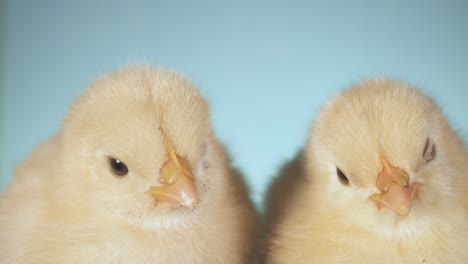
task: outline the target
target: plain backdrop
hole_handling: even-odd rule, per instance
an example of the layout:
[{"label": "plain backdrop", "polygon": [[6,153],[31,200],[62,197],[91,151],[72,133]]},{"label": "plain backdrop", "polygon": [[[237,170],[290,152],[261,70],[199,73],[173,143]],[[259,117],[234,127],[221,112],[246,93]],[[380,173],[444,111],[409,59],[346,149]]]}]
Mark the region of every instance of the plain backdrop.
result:
[{"label": "plain backdrop", "polygon": [[220,139],[227,145],[235,165],[243,171],[251,187],[253,198],[259,203],[269,182],[284,162],[293,157],[303,144],[314,117],[328,98],[351,84],[369,77],[382,76],[397,78],[420,87],[436,99],[462,137],[466,139],[468,134],[467,102],[468,96],[468,0],[450,1],[407,0],[389,1],[370,0],[342,1],[202,1],[119,1],[103,0],[57,1],[7,0],[4,4],[2,47],[3,56],[2,103],[1,189],[6,186],[14,166],[26,156],[36,144],[47,139],[60,127],[62,118],[73,99],[97,77],[127,65],[144,63],[172,68],[188,76],[198,85],[211,104],[213,125]]}]

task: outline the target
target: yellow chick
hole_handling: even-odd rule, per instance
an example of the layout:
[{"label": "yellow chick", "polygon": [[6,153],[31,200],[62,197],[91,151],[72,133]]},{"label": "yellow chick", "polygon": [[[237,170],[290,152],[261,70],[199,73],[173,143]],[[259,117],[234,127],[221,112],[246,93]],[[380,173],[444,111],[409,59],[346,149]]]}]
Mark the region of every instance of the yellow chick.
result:
[{"label": "yellow chick", "polygon": [[300,162],[305,177],[289,174],[296,171],[289,169],[276,182],[301,179],[300,188],[275,191],[278,196],[298,196],[288,204],[288,208],[277,221],[268,245],[267,263],[409,263],[413,264],[452,263],[466,263],[468,258],[468,153],[462,141],[449,126],[441,111],[432,100],[416,89],[394,80],[376,79],[363,82],[343,92],[330,101],[319,114],[311,130],[304,152],[304,160]]},{"label": "yellow chick", "polygon": [[143,66],[134,66],[100,78],[82,95],[73,104],[60,131],[52,138],[35,149],[17,169],[13,180],[0,199],[0,259],[2,263],[234,263],[249,263],[254,252],[258,225],[257,216],[243,181],[235,170],[231,168],[227,153],[213,134],[208,104],[190,81],[174,72]]}]

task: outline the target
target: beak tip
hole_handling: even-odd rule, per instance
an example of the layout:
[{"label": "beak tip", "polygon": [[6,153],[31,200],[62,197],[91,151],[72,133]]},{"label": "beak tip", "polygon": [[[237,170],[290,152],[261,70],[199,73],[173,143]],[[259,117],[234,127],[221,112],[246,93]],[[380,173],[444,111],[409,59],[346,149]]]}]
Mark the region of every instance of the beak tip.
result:
[{"label": "beak tip", "polygon": [[190,166],[187,161],[174,155],[174,158],[167,161],[160,170],[162,185],[157,193],[153,192],[156,200],[174,203],[184,207],[195,209],[199,203],[199,197]]},{"label": "beak tip", "polygon": [[190,199],[184,199],[184,201],[179,204],[181,205],[188,208],[192,209],[196,209],[194,208],[198,207],[199,203],[198,199],[192,199],[188,198]]},{"label": "beak tip", "polygon": [[401,205],[398,210],[398,214],[401,216],[406,216],[410,213],[411,209],[411,207],[403,205]]},{"label": "beak tip", "polygon": [[198,204],[192,204],[188,205],[183,205],[183,206],[193,210],[194,208],[195,210],[198,206]]}]

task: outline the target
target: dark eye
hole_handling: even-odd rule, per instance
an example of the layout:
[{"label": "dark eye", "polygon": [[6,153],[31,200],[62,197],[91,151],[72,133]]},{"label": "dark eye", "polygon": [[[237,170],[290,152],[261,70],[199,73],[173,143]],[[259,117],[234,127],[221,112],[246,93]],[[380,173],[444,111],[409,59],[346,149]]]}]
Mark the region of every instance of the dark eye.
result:
[{"label": "dark eye", "polygon": [[343,172],[337,167],[336,169],[337,171],[337,175],[339,180],[343,185],[347,185],[349,184],[349,180]]},{"label": "dark eye", "polygon": [[426,163],[426,164],[435,159],[436,155],[436,149],[435,145],[431,139],[429,138],[428,138],[424,147],[423,154],[424,163]]},{"label": "dark eye", "polygon": [[121,177],[126,175],[127,173],[128,175],[128,167],[121,161],[117,159],[110,157],[108,159],[109,166],[114,175]]}]

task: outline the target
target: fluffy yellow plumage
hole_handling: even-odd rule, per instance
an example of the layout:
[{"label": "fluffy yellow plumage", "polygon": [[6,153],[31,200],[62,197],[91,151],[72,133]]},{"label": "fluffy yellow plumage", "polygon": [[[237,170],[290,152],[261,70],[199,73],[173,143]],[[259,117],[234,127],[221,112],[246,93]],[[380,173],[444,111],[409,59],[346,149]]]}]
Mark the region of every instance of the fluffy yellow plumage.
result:
[{"label": "fluffy yellow plumage", "polygon": [[257,217],[244,184],[238,173],[231,168],[227,153],[212,133],[208,104],[189,80],[175,73],[160,69],[140,66],[128,68],[100,78],[73,104],[60,131],[52,138],[35,149],[25,161],[18,166],[12,182],[0,199],[0,260],[4,263],[248,263],[253,254],[257,231]]},{"label": "fluffy yellow plumage", "polygon": [[[462,141],[449,126],[439,109],[432,100],[415,89],[396,81],[381,79],[376,79],[363,82],[343,92],[330,101],[322,110],[312,128],[301,161],[299,157],[294,162],[298,168],[284,170],[274,185],[274,194],[285,196],[280,215],[269,210],[271,217],[268,221],[273,225],[272,236],[268,244],[268,263],[443,263],[465,263],[468,258],[466,247],[468,243],[468,153]],[[281,190],[280,186],[289,180],[300,181],[297,190]]]}]

